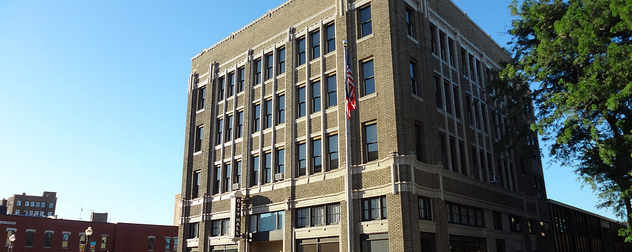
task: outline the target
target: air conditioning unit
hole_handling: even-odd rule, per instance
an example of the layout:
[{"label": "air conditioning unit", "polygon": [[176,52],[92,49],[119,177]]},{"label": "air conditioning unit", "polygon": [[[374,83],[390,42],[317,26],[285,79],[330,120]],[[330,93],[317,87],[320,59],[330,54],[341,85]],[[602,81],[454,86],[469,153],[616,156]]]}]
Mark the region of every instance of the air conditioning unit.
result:
[{"label": "air conditioning unit", "polygon": [[240,188],[240,184],[239,183],[235,183],[233,184],[232,185],[232,190],[238,190]]},{"label": "air conditioning unit", "polygon": [[499,177],[496,175],[494,174],[490,176],[490,183],[491,183],[495,184],[500,182]]},{"label": "air conditioning unit", "polygon": [[284,173],[276,173],[274,177],[275,181],[279,181],[284,179]]}]

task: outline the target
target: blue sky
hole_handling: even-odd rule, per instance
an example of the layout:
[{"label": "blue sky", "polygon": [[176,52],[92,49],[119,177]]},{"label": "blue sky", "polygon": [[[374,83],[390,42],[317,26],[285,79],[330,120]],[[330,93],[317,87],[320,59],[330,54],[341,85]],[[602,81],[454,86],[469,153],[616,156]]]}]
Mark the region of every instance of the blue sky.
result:
[{"label": "blue sky", "polygon": [[[90,210],[109,213],[111,222],[172,224],[175,193],[180,193],[186,111],[187,83],[193,56],[281,4],[283,0],[261,0],[124,1],[115,0],[103,1],[10,1],[0,1],[0,198],[22,193],[39,196],[45,190],[58,192],[58,217],[66,219],[88,218]],[[611,217],[610,213],[593,209],[597,199],[589,189],[581,189],[571,169],[545,164],[545,177],[550,198]],[[509,0],[478,1],[456,0],[457,5],[504,47],[510,36],[504,33],[510,28]]]}]

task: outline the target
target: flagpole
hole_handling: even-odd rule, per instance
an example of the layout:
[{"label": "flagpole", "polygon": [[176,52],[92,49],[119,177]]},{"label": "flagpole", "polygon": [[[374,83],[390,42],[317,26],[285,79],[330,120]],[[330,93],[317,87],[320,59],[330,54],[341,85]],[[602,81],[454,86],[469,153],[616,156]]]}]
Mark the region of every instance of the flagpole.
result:
[{"label": "flagpole", "polygon": [[[345,116],[345,129],[346,135],[345,139],[346,157],[346,170],[345,189],[347,205],[346,211],[347,217],[347,236],[348,252],[354,252],[353,239],[353,230],[352,191],[351,184],[352,174],[351,170],[350,147],[349,116],[350,116],[349,112],[347,108],[345,108],[346,113]],[[348,62],[347,42],[345,39],[343,42],[344,48],[345,64],[345,68],[349,67],[351,66],[347,66]],[[345,74],[345,95],[349,94],[348,93],[348,82]]]}]

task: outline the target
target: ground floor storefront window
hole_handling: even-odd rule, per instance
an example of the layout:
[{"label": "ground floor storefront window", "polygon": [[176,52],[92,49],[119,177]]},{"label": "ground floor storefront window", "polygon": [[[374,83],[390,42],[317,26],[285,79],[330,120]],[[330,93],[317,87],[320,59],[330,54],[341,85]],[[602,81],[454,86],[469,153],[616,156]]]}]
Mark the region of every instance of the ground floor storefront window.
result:
[{"label": "ground floor storefront window", "polygon": [[300,252],[339,252],[339,237],[329,237],[327,238],[308,239],[298,240],[297,243],[297,251]]},{"label": "ground floor storefront window", "polygon": [[473,237],[461,236],[457,236],[451,235],[450,240],[451,252],[487,252],[486,240],[485,238]]},{"label": "ground floor storefront window", "polygon": [[364,234],[360,236],[361,242],[361,252],[388,252],[389,250],[388,233],[383,233],[381,234]]}]

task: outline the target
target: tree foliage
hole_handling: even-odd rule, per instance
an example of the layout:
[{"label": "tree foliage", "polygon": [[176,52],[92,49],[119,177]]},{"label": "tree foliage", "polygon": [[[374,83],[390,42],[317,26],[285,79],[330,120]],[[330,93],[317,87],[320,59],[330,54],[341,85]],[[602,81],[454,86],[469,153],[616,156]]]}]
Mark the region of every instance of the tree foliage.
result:
[{"label": "tree foliage", "polygon": [[536,121],[531,128],[553,143],[549,148],[551,155],[563,164],[573,166],[584,181],[596,191],[600,198],[599,206],[612,209],[621,217],[626,216],[628,223],[632,225],[632,208],[630,201],[632,194],[632,86],[632,0],[524,0],[521,4],[514,0],[510,6],[514,19],[511,33],[513,37],[511,48],[514,59],[501,73],[501,78],[512,83],[528,83],[532,89],[527,94],[533,101],[537,112]]}]

